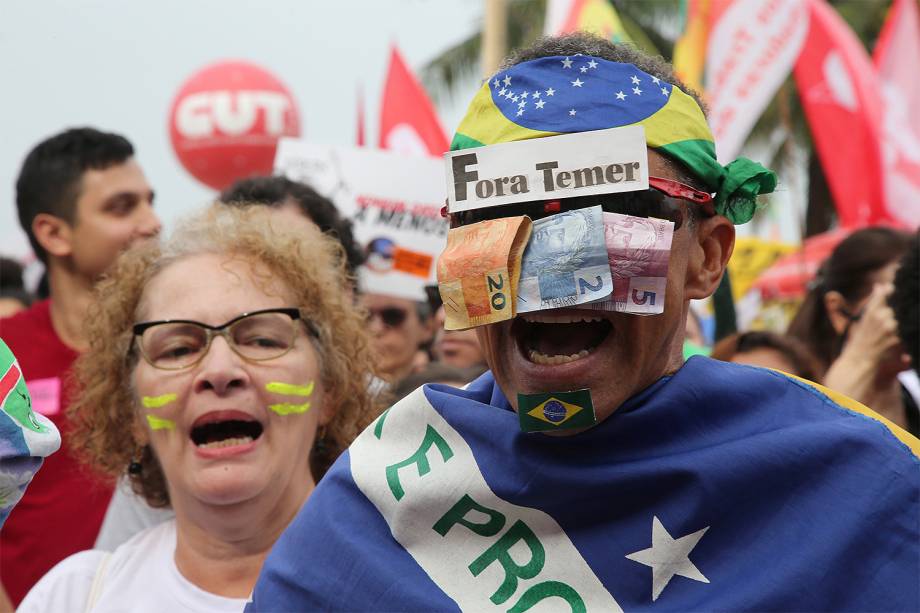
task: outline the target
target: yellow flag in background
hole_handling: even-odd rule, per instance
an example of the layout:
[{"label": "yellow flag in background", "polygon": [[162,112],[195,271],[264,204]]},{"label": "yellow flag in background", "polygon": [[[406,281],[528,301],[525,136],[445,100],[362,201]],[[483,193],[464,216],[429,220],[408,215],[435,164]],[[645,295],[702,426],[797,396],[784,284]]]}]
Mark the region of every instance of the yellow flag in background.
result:
[{"label": "yellow flag in background", "polygon": [[704,93],[703,81],[710,22],[711,0],[682,0],[681,4],[685,18],[684,32],[674,45],[673,64],[676,75],[687,85],[700,93]]},{"label": "yellow flag in background", "polygon": [[784,255],[796,251],[796,245],[774,241],[769,241],[754,237],[739,237],[735,243],[734,250],[728,264],[729,273],[731,277],[733,299],[737,302],[748,292],[755,280],[777,260]]},{"label": "yellow flag in background", "polygon": [[[614,42],[633,42],[624,29],[618,14],[612,4],[607,0],[571,0],[567,9],[548,6],[548,14],[564,14],[565,16],[558,31],[553,33],[557,35],[577,31],[586,31],[596,34]],[[553,4],[552,0],[549,4]]]}]

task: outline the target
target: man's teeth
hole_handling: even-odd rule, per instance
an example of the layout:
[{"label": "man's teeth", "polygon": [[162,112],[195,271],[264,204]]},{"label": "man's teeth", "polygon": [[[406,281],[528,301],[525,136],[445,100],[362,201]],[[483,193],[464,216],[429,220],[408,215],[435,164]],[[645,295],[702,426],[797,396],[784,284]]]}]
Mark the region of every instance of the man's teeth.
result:
[{"label": "man's teeth", "polygon": [[554,314],[546,312],[535,312],[531,313],[519,315],[523,320],[532,323],[539,323],[562,324],[586,322],[598,322],[603,321],[603,318],[589,315],[580,315]]},{"label": "man's teeth", "polygon": [[243,437],[231,438],[211,442],[198,445],[199,448],[208,449],[212,449],[243,445],[250,443],[254,440],[252,437],[244,436]]},{"label": "man's teeth", "polygon": [[529,357],[530,361],[537,364],[548,365],[553,365],[569,363],[585,357],[591,353],[587,350],[582,350],[576,354],[566,355],[547,355],[535,350],[530,350]]}]

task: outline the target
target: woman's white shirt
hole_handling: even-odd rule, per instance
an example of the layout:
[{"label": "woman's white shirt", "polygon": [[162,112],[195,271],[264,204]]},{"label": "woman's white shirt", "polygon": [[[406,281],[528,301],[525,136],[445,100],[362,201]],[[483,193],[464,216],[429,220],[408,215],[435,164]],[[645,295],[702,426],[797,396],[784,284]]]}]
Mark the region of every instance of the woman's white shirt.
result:
[{"label": "woman's white shirt", "polygon": [[[191,583],[181,575],[175,563],[176,533],[175,521],[171,520],[141,532],[111,553],[99,550],[88,550],[71,556],[61,562],[45,575],[30,591],[17,609],[18,613],[56,613],[62,611],[91,611],[95,613],[111,613],[129,611],[143,613],[160,613],[164,611],[212,613],[242,612],[248,600],[219,596],[205,591]],[[94,603],[87,609],[92,592]]]}]

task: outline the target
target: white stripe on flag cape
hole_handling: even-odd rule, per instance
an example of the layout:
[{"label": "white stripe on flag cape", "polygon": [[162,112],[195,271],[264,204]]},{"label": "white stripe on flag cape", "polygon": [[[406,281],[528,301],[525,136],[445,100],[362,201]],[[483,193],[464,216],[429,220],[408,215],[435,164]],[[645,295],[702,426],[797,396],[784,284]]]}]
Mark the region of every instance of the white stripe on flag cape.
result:
[{"label": "white stripe on flag cape", "polygon": [[[586,611],[622,611],[557,522],[543,511],[510,503],[496,496],[483,477],[469,445],[428,402],[421,387],[386,412],[357,438],[350,448],[351,470],[355,483],[385,518],[393,535],[437,585],[465,611],[521,610],[539,602],[533,610],[561,610],[566,608],[561,591],[573,599],[580,598]],[[538,571],[530,578],[512,577],[500,562],[504,550],[515,564]],[[542,565],[538,562],[540,554],[534,552],[535,539],[544,553]],[[501,543],[511,543],[515,543],[503,550]]]}]

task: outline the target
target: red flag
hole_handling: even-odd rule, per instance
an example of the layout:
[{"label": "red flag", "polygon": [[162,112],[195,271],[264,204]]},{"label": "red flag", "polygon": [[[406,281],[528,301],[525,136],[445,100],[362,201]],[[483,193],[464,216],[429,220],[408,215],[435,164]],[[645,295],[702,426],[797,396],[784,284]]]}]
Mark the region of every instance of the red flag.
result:
[{"label": "red flag", "polygon": [[895,0],[880,35],[874,51],[874,61],[881,82],[884,107],[883,140],[884,185],[887,209],[890,215],[911,227],[920,226],[920,112],[920,82],[917,63],[920,58],[920,11],[915,0]]},{"label": "red flag", "polygon": [[356,145],[359,147],[364,147],[366,143],[365,130],[364,103],[363,92],[359,85],[357,93],[357,115],[356,138]]},{"label": "red flag", "polygon": [[426,93],[408,68],[394,45],[391,50],[390,62],[382,104],[379,137],[379,147],[411,154],[439,156],[448,150],[449,146],[444,130]]},{"label": "red flag", "polygon": [[882,106],[879,81],[868,55],[861,43],[846,23],[825,0],[809,0],[810,19],[808,35],[794,69],[795,78],[813,137],[842,226],[851,227],[883,222],[893,222],[884,205],[883,174],[881,140]]}]

